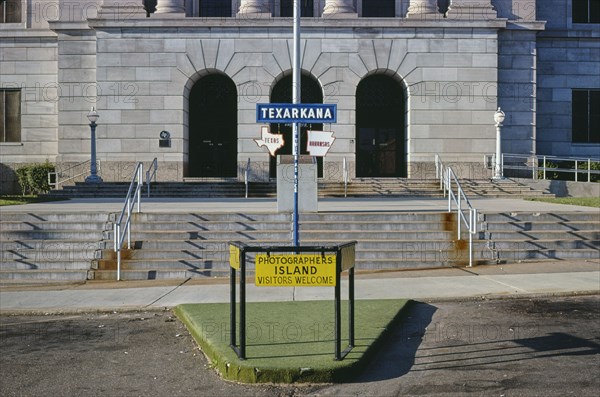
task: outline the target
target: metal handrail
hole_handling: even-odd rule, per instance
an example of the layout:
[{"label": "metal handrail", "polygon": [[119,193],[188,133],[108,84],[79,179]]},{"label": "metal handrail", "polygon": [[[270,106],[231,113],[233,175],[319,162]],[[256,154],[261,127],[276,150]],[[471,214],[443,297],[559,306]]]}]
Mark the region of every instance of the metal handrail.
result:
[{"label": "metal handrail", "polygon": [[[464,223],[468,230],[469,236],[469,267],[473,266],[473,235],[477,233],[477,209],[473,208],[465,193],[461,186],[457,176],[451,167],[445,167],[439,155],[435,155],[436,177],[440,179],[440,187],[444,193],[444,197],[448,196],[448,212],[452,212],[454,203],[457,208],[457,215],[459,218],[457,224],[457,238],[461,240],[462,224]],[[463,201],[466,203],[468,212],[468,220],[465,215],[462,205]],[[456,187],[456,194],[453,190],[453,181]]]},{"label": "metal handrail", "polygon": [[[54,189],[58,189],[59,186],[78,177],[88,174],[90,168],[89,165],[91,162],[91,160],[86,160],[86,161],[73,165],[63,170],[58,171],[48,172],[48,184]],[[59,175],[66,173],[70,171],[75,168],[85,166],[86,166],[83,171],[62,180],[59,180]],[[96,161],[98,173],[100,173],[100,160]]]},{"label": "metal handrail", "polygon": [[157,158],[154,158],[149,168],[146,172],[147,197],[149,198],[150,196],[150,191],[152,179],[154,179],[155,184],[157,179],[156,175],[158,168]]},{"label": "metal handrail", "polygon": [[[137,202],[137,213],[141,212],[141,191],[143,184],[143,163],[139,162],[136,168],[126,196],[123,209],[117,221],[113,224],[114,238],[114,250],[117,255],[117,281],[121,281],[121,250],[126,236],[127,238],[127,249],[131,249],[131,217],[133,208]],[[126,216],[124,228],[122,225],[126,213]]]},{"label": "metal handrail", "polygon": [[[600,170],[591,170],[592,163],[600,162],[600,158],[584,157],[568,157],[544,155],[518,154],[503,153],[501,161],[503,170],[520,170],[531,174],[532,179],[546,179],[548,172],[575,173],[574,177],[575,181],[579,182],[579,174],[587,174],[587,179],[580,182],[592,182],[592,175],[598,175],[600,178]],[[550,162],[572,162],[575,168],[561,168],[548,166]],[[587,168],[579,168],[580,164],[586,164]]]},{"label": "metal handrail", "polygon": [[251,162],[250,158],[248,158],[246,168],[244,172],[245,192],[245,198],[248,198],[249,194],[249,182],[250,166]]},{"label": "metal handrail", "polygon": [[343,173],[344,193],[344,197],[347,197],[347,188],[349,176],[348,178],[348,170],[347,161],[345,157],[343,159]]}]

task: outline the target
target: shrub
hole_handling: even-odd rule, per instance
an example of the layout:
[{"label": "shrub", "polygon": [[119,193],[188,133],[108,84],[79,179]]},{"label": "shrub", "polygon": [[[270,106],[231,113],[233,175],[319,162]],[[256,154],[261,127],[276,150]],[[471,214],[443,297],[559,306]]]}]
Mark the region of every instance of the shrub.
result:
[{"label": "shrub", "polygon": [[48,172],[55,172],[55,166],[47,161],[44,163],[39,163],[29,164],[19,168],[16,171],[20,187],[23,195],[30,194],[42,194],[50,191],[50,186],[48,183]]}]

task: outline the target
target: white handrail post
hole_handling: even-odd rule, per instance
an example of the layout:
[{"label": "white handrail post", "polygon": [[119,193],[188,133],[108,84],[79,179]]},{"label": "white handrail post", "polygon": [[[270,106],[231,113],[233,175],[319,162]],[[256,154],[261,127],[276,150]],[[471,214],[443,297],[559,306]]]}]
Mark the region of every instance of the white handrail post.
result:
[{"label": "white handrail post", "polygon": [[252,159],[248,158],[245,170],[244,171],[245,192],[245,198],[248,198],[249,194],[249,177],[251,160]]},{"label": "white handrail post", "polygon": [[451,169],[447,167],[446,177],[445,175],[446,180],[445,181],[446,185],[446,189],[448,193],[448,212],[452,212],[452,202],[451,204],[452,196],[452,190],[450,176]]},{"label": "white handrail post", "polygon": [[577,183],[578,179],[578,162],[579,161],[575,160],[575,180]]},{"label": "white handrail post", "polygon": [[588,159],[588,182],[591,182],[591,159],[592,158]]},{"label": "white handrail post", "polygon": [[132,208],[131,204],[131,200],[128,196],[127,201],[127,218],[125,226],[126,230],[128,234],[128,248],[130,248],[129,232],[130,226],[131,212]]},{"label": "white handrail post", "polygon": [[137,179],[137,187],[136,191],[137,199],[137,212],[139,213],[141,210],[141,192],[142,184],[143,178],[142,180],[143,171],[143,167],[142,163],[140,163],[140,167],[138,168]]},{"label": "white handrail post", "polygon": [[347,161],[345,156],[343,159],[343,172],[344,190],[344,197],[347,197],[347,192],[348,176]]},{"label": "white handrail post", "polygon": [[472,236],[473,238],[473,229],[472,231],[473,225],[473,217],[474,211],[472,208],[469,212],[469,267],[472,267],[473,263],[473,241]]},{"label": "white handrail post", "polygon": [[121,280],[120,274],[121,262],[121,243],[120,230],[120,226],[118,223],[114,225],[115,227],[115,234],[116,238],[115,243],[116,247],[115,248],[117,255],[117,281]]},{"label": "white handrail post", "polygon": [[457,230],[458,228],[458,235],[457,239],[460,240],[461,238],[461,230],[462,216],[463,216],[461,204],[462,202],[462,198],[460,190],[460,185],[459,187],[457,183],[457,196],[458,194],[457,201],[457,208],[458,206],[457,215],[458,219],[457,221],[458,225]]},{"label": "white handrail post", "polygon": [[546,180],[546,157],[544,154],[543,159],[543,179]]}]

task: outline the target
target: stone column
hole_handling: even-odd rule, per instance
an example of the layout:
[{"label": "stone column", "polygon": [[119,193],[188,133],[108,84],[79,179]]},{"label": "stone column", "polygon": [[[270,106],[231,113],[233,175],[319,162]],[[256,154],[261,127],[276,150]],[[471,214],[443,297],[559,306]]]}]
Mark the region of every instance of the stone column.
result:
[{"label": "stone column", "polygon": [[495,19],[497,18],[497,14],[492,5],[490,0],[452,0],[450,6],[448,13],[448,18],[457,19],[484,20]]},{"label": "stone column", "polygon": [[100,10],[98,13],[98,18],[121,20],[144,18],[146,17],[146,12],[144,9],[142,1],[136,2],[129,0],[103,0]]},{"label": "stone column", "polygon": [[270,0],[241,0],[238,12],[237,14],[238,18],[250,17],[253,18],[268,18],[272,16],[272,12],[270,8]]},{"label": "stone column", "polygon": [[437,16],[439,15],[437,3],[437,0],[411,0],[408,8],[407,17],[410,18],[421,17],[429,15],[430,16]]},{"label": "stone column", "polygon": [[353,0],[325,0],[325,3],[322,14],[323,17],[334,18],[356,18],[358,15],[353,3]]},{"label": "stone column", "polygon": [[185,13],[185,5],[184,0],[158,0],[156,8],[156,14],[180,14]]}]

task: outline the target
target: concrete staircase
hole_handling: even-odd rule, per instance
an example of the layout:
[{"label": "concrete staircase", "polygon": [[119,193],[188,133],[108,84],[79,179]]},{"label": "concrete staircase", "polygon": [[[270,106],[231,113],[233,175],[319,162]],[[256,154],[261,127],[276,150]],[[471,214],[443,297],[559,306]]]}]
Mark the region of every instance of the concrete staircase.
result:
[{"label": "concrete staircase", "polygon": [[86,282],[93,261],[100,255],[100,249],[104,247],[105,230],[110,230],[109,213],[12,213],[1,211],[0,216],[0,284],[4,285],[17,284]]},{"label": "concrete staircase", "polygon": [[[483,220],[480,226],[480,239],[488,242],[487,258],[498,263],[511,263],[530,260],[570,260],[575,259],[600,261],[600,212],[593,213],[509,213],[487,214],[483,215]],[[484,259],[484,255],[477,258]]]},{"label": "concrete staircase", "polygon": [[[145,213],[136,215],[132,235],[134,249],[124,251],[122,258],[122,279],[152,279],[227,276],[229,269],[229,241],[238,240],[255,245],[289,245],[291,238],[291,220],[289,214],[170,214]],[[447,213],[321,213],[317,214],[303,214],[300,226],[302,245],[323,245],[358,240],[356,256],[358,270],[426,268],[449,266],[461,266],[468,263],[468,251],[464,241],[456,241],[456,215]],[[102,251],[102,258],[96,262],[91,278],[101,280],[116,278],[116,261],[114,253],[110,248]]]},{"label": "concrete staircase", "polygon": [[[353,180],[347,185],[347,197],[442,197],[439,181],[399,178],[373,178],[363,179],[359,178]],[[166,182],[152,183],[150,189],[151,197],[187,197],[192,198],[245,197],[245,184],[236,180],[229,180],[216,178],[211,180],[176,182]],[[508,179],[499,181],[489,180],[461,180],[461,184],[468,197],[532,197],[549,196],[542,192]],[[94,198],[98,197],[115,198],[124,198],[130,183],[106,182],[100,185],[78,183],[50,192],[48,196],[55,198]],[[276,182],[249,182],[249,197],[276,197]],[[319,182],[318,197],[344,197],[344,184],[339,182]],[[146,185],[143,192],[147,192]]]},{"label": "concrete staircase", "polygon": [[[256,214],[142,213],[135,215],[132,232],[133,250],[124,250],[122,260],[122,279],[154,279],[225,276],[228,271],[229,241],[238,240],[251,244],[289,245],[291,238],[291,215],[270,213]],[[112,246],[112,222],[117,214],[101,213],[32,214],[2,211],[0,219],[0,245],[2,249],[0,271],[0,285],[41,283],[80,282],[87,280],[116,280],[116,261]],[[302,214],[300,228],[301,242],[306,245],[320,245],[358,240],[356,259],[358,271],[464,266],[468,263],[468,247],[466,234],[461,241],[456,239],[456,218],[454,214],[428,212],[336,213]],[[474,241],[474,259],[476,264],[510,263],[531,260],[600,260],[600,214],[570,213],[546,214],[516,213],[480,214],[479,232]]]},{"label": "concrete staircase", "polygon": [[[237,198],[245,196],[245,184],[236,180],[219,180],[196,182],[167,182],[151,183],[150,192],[151,197],[209,198]],[[48,196],[56,198],[125,198],[129,187],[129,182],[107,182],[97,185],[79,182],[73,185],[68,185],[58,190],[51,191]],[[268,182],[249,182],[249,197],[276,197],[276,185]],[[145,197],[147,194],[147,185],[145,185],[143,191]]]}]

